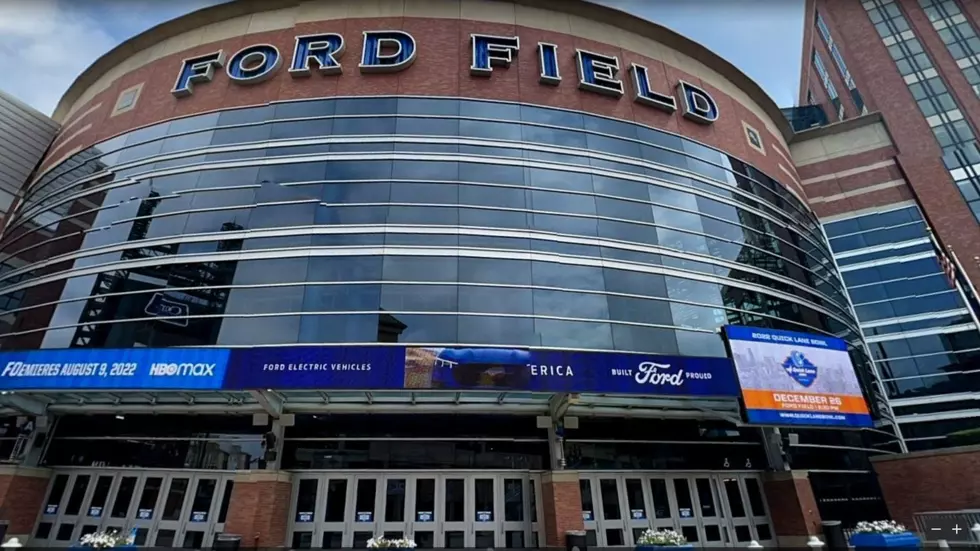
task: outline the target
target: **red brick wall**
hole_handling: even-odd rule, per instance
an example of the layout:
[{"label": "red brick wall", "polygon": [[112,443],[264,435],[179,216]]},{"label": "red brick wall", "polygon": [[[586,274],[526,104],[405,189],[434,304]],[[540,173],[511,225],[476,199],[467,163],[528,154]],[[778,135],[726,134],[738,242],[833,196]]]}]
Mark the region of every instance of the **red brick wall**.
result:
[{"label": "red brick wall", "polygon": [[[783,183],[789,180],[779,166],[793,172],[793,166],[771,150],[777,140],[757,116],[728,95],[678,67],[617,47],[612,36],[609,43],[600,43],[573,36],[523,26],[465,20],[397,17],[298,23],[292,28],[243,36],[196,47],[154,61],[117,79],[110,87],[76,110],[66,124],[96,105],[102,105],[54,141],[58,151],[42,163],[42,172],[74,148],[85,147],[135,128],[186,115],[276,101],[318,97],[386,94],[450,96],[515,101],[578,110],[632,121],[682,134],[716,147],[747,161]],[[170,93],[183,59],[223,49],[229,56],[244,46],[263,42],[275,45],[284,57],[283,64],[267,81],[247,86],[232,84],[223,69],[216,72],[212,82],[195,84],[192,96],[178,99]],[[628,66],[634,62],[647,66],[654,89],[673,94],[679,79],[705,88],[717,101],[721,117],[713,125],[700,125],[684,118],[679,111],[671,114],[633,102]],[[363,40],[362,31],[372,29],[400,29],[411,33],[417,41],[418,55],[411,67],[396,73],[361,74],[357,67]],[[295,35],[330,31],[344,34],[347,50],[339,59],[343,67],[343,75],[291,78],[286,70],[292,56]],[[622,67],[619,75],[628,89],[622,98],[613,98],[579,89],[574,53],[576,47],[618,56]],[[511,68],[495,68],[490,78],[470,76],[470,34],[474,32],[520,36],[522,48]],[[538,83],[540,72],[535,46],[539,40],[558,44],[561,82],[557,87]],[[113,117],[109,115],[121,91],[143,82],[144,86],[134,110]],[[759,130],[768,154],[764,155],[748,145],[742,121]],[[76,135],[77,130],[91,123],[91,129]]]},{"label": "red brick wall", "polygon": [[[891,57],[861,3],[832,0],[817,0],[817,7],[830,27],[836,42],[842,45],[845,60],[865,99],[883,114],[899,153],[897,160],[942,243],[965,256],[980,249],[980,228],[942,163],[942,151]],[[935,35],[935,30],[926,22],[915,0],[900,0],[903,10],[941,75],[974,123],[980,122],[980,110],[972,107],[976,101],[971,90],[964,88],[960,70],[946,72],[944,68],[951,68],[948,52]],[[966,265],[966,272],[975,284],[980,284],[980,266]],[[891,191],[889,198],[898,194]]]},{"label": "red brick wall", "polygon": [[551,547],[565,547],[565,533],[569,531],[579,531],[584,529],[584,522],[582,517],[581,496],[578,475],[573,471],[558,471],[550,473],[546,473],[542,481],[543,505],[545,525],[545,545]]},{"label": "red brick wall", "polygon": [[[798,170],[803,180],[804,188],[814,210],[819,217],[827,217],[874,207],[880,207],[915,198],[896,159],[897,153],[893,147],[882,148],[801,166]],[[822,199],[837,195],[859,191],[868,187],[901,180],[903,185],[843,197],[828,201]]]},{"label": "red brick wall", "polygon": [[7,535],[24,535],[32,533],[45,496],[49,480],[47,471],[39,469],[33,469],[28,473],[19,473],[17,468],[13,468],[0,473],[0,520],[8,522]]},{"label": "red brick wall", "polygon": [[910,527],[914,525],[913,512],[945,511],[965,509],[980,509],[980,463],[980,445],[939,451],[917,452],[900,456],[877,457],[872,459],[887,507],[893,519]]},{"label": "red brick wall", "polygon": [[269,472],[259,474],[259,478],[279,478],[250,481],[239,477],[235,482],[231,497],[225,525],[225,533],[242,535],[242,547],[282,547],[287,545],[287,528],[289,521],[289,515],[292,484],[287,476]]},{"label": "red brick wall", "polygon": [[821,519],[809,480],[805,471],[784,471],[780,472],[766,473],[763,482],[763,490],[767,501],[775,535],[780,538],[797,538],[821,534]]}]

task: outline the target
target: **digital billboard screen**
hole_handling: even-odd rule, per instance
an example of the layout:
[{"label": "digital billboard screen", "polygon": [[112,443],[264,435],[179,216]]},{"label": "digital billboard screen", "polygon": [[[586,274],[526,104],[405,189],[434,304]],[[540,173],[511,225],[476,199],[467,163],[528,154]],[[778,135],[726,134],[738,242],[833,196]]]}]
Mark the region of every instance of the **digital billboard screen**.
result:
[{"label": "digital billboard screen", "polygon": [[190,389],[209,390],[290,389],[355,390],[464,390],[554,392],[594,392],[674,396],[738,397],[738,385],[729,359],[713,357],[686,357],[623,353],[468,347],[342,346],[285,346],[229,349],[206,348],[128,349],[52,349],[0,352],[0,390],[114,389],[119,390],[167,390]]},{"label": "digital billboard screen", "polygon": [[726,326],[725,331],[729,344],[746,411],[746,418],[750,423],[770,425],[801,425],[871,427],[872,420],[844,340],[821,335],[737,326]]}]

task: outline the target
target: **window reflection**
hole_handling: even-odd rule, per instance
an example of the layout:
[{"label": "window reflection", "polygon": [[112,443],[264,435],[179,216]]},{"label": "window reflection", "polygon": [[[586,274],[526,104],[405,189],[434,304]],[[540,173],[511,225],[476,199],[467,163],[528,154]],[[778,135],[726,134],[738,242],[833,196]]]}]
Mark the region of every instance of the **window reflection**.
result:
[{"label": "window reflection", "polygon": [[[678,268],[782,290],[849,317],[839,281],[827,265],[829,257],[812,215],[776,182],[759,171],[704,145],[626,122],[540,107],[444,98],[349,98],[281,103],[184,118],[134,131],[86,150],[43,178],[28,202],[63,187],[79,192],[114,179],[76,185],[79,178],[119,163],[163,153],[255,141],[353,135],[464,136],[590,149],[692,171],[713,180],[714,184],[627,162],[604,161],[556,152],[531,152],[504,145],[470,145],[437,149],[437,144],[347,143],[268,150],[269,155],[354,151],[442,151],[567,163],[586,169],[564,170],[447,160],[317,161],[203,170],[143,179],[108,192],[94,191],[85,198],[107,208],[74,220],[100,230],[87,233],[81,248],[131,242],[128,251],[62,263],[64,270],[114,261],[223,251],[313,247],[328,248],[330,256],[179,265],[110,272],[57,285],[53,296],[87,299],[59,305],[52,315],[31,307],[18,318],[15,330],[102,320],[139,321],[101,325],[99,331],[49,330],[44,345],[87,346],[143,344],[157,346],[222,342],[423,342],[429,339],[508,344],[572,343],[578,334],[588,346],[646,351],[717,350],[709,330],[734,321],[769,325],[793,321],[818,330],[849,331],[838,322],[801,305],[735,287],[644,273],[564,264],[562,257]],[[933,311],[944,298],[939,295],[879,307],[869,289],[858,307],[870,320]],[[824,293],[827,298],[752,273],[710,263],[711,258],[760,268]],[[457,247],[487,250],[487,258],[399,255],[417,247],[445,252]],[[263,157],[268,152],[260,149],[193,155],[176,163]],[[678,189],[583,171],[590,167],[657,178],[684,187]],[[303,225],[317,228],[311,233],[220,238],[221,232],[288,229]],[[142,246],[137,241],[204,233],[216,234],[213,241]],[[525,229],[619,242],[577,243],[512,233]],[[72,250],[64,242],[44,242],[27,256],[28,262]],[[851,270],[848,283],[878,288],[882,274]],[[489,250],[552,255],[553,262],[507,259]],[[656,327],[607,323],[602,320],[690,328],[668,338]],[[50,210],[35,218],[64,216],[66,206],[52,208],[63,195],[44,200]],[[581,321],[493,317],[503,313],[594,320]],[[365,231],[385,224],[407,226],[396,232]],[[874,228],[860,233],[863,247],[881,231]],[[284,284],[297,285],[227,289],[228,285]],[[675,250],[674,256],[642,249],[653,245]],[[171,317],[143,312],[148,308],[179,313]],[[899,283],[886,282],[888,296],[900,292]],[[126,170],[134,175],[151,169],[149,164]],[[36,305],[29,289],[19,301]],[[834,234],[843,243],[858,231]],[[350,247],[365,247],[357,256],[346,256]],[[736,205],[757,208],[771,220]],[[915,229],[907,219],[891,225]],[[212,314],[234,316],[225,318],[192,318]],[[156,291],[179,286],[192,291]]]}]

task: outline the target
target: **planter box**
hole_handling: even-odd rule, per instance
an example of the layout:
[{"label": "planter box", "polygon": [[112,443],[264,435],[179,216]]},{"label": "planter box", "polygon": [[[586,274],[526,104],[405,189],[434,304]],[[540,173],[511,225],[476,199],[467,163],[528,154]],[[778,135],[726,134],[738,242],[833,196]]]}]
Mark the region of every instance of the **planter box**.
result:
[{"label": "planter box", "polygon": [[689,551],[693,549],[693,544],[684,544],[686,545],[674,546],[650,545],[638,545],[635,547],[635,551]]},{"label": "planter box", "polygon": [[913,532],[907,532],[896,534],[886,534],[864,533],[853,534],[850,538],[850,544],[856,548],[889,548],[893,547],[906,548],[918,548],[922,545],[920,540]]}]

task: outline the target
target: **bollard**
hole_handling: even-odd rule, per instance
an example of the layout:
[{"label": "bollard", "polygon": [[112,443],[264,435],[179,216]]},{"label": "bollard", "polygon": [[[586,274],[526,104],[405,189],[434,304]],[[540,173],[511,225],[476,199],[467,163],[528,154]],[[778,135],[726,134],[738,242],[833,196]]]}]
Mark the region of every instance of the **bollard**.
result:
[{"label": "bollard", "polygon": [[806,545],[812,549],[816,549],[823,548],[824,544],[817,536],[813,535],[809,539]]}]

